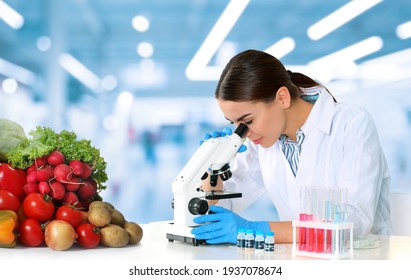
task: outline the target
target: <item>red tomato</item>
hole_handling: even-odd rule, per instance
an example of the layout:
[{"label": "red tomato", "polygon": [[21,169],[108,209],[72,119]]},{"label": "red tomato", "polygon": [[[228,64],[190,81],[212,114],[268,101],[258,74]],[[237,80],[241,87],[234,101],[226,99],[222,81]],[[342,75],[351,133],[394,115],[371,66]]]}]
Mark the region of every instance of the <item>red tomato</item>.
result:
[{"label": "red tomato", "polygon": [[8,191],[1,189],[0,190],[0,210],[11,210],[15,212],[16,213],[19,211],[20,203],[18,199],[11,193]]},{"label": "red tomato", "polygon": [[76,232],[78,236],[77,239],[78,244],[82,247],[88,249],[97,247],[99,245],[101,238],[100,229],[96,226],[90,223],[83,223],[77,227]]},{"label": "red tomato", "polygon": [[83,220],[83,217],[80,211],[80,210],[68,205],[61,205],[57,210],[55,214],[55,219],[59,220],[63,220],[71,224],[75,230],[82,222]]},{"label": "red tomato", "polygon": [[33,247],[37,247],[41,245],[44,241],[44,233],[41,225],[40,222],[35,219],[31,218],[27,218],[20,223],[19,230],[19,240],[23,245]]},{"label": "red tomato", "polygon": [[85,211],[80,210],[80,212],[82,216],[82,223],[87,223],[88,221],[88,213],[89,212]]},{"label": "red tomato", "polygon": [[20,169],[16,169],[12,168],[9,164],[5,163],[0,163],[0,189],[6,190],[13,194],[20,202],[24,200],[25,194],[23,187],[25,186],[26,182],[26,177],[27,175],[25,171]]},{"label": "red tomato", "polygon": [[55,209],[54,204],[49,196],[38,193],[31,193],[27,195],[23,202],[23,211],[25,215],[29,218],[33,218],[41,222],[45,222],[52,218]]}]

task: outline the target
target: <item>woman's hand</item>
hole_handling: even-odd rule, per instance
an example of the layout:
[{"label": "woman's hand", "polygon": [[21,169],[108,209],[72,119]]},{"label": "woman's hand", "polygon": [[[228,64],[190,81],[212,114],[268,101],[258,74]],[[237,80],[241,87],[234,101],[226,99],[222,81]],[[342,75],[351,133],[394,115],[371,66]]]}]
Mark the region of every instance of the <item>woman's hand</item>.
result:
[{"label": "woman's hand", "polygon": [[[206,133],[203,140],[200,141],[200,145],[205,141],[210,139],[213,138],[223,137],[228,135],[232,135],[233,131],[229,128],[224,128],[223,130],[219,131],[214,131],[210,133]],[[247,150],[247,148],[244,144],[242,145],[241,145],[238,151],[239,152],[243,152]]]},{"label": "woman's hand", "polygon": [[194,222],[200,224],[205,224],[195,228],[190,232],[194,234],[196,239],[205,240],[209,244],[229,243],[236,244],[238,231],[239,228],[249,229],[253,229],[253,231],[260,230],[264,232],[270,231],[269,223],[265,221],[261,222],[254,222],[245,220],[235,213],[229,210],[219,206],[210,206],[211,214],[199,216],[193,219]]}]

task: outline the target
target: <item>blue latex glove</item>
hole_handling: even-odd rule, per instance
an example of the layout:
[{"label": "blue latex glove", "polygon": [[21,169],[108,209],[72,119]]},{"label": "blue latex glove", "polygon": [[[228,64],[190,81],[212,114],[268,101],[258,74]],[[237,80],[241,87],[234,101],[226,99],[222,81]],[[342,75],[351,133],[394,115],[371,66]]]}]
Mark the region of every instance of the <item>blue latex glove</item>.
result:
[{"label": "blue latex glove", "polygon": [[[200,145],[206,140],[213,138],[223,137],[227,135],[232,135],[233,131],[229,128],[224,128],[223,130],[219,131],[214,131],[211,133],[206,133],[203,140],[200,141]],[[241,145],[238,151],[239,152],[243,152],[247,150],[247,148],[244,144],[242,145]]]},{"label": "blue latex glove", "polygon": [[257,230],[261,230],[264,232],[270,231],[269,223],[266,221],[260,221],[256,222],[248,221],[231,211],[222,207],[211,205],[210,210],[213,214],[199,216],[193,219],[194,223],[205,224],[192,229],[191,233],[194,234],[196,239],[202,240],[206,240],[206,243],[211,244],[229,243],[236,244],[237,240],[238,229],[241,228]]}]

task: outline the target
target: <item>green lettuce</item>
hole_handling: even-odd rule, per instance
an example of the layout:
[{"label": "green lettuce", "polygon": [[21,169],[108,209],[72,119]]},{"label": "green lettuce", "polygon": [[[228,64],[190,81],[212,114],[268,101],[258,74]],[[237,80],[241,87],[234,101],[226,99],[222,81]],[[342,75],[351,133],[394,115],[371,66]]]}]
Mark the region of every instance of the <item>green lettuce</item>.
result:
[{"label": "green lettuce", "polygon": [[54,150],[58,150],[64,154],[66,162],[67,163],[75,159],[88,163],[93,169],[91,176],[97,183],[98,189],[101,190],[106,188],[105,183],[108,179],[106,172],[106,167],[107,165],[99,150],[91,145],[91,141],[84,139],[77,139],[77,135],[75,133],[64,130],[59,133],[57,133],[50,128],[38,126],[35,129],[29,132],[30,137],[27,141],[23,141],[18,144],[11,150],[7,154],[8,161],[14,168],[25,169],[32,165],[36,159],[49,154]]},{"label": "green lettuce", "polygon": [[28,145],[29,141],[27,137],[23,128],[17,123],[8,119],[1,118],[0,121],[0,162],[7,162],[8,158],[7,154],[11,151],[15,149],[18,145],[24,146]]}]

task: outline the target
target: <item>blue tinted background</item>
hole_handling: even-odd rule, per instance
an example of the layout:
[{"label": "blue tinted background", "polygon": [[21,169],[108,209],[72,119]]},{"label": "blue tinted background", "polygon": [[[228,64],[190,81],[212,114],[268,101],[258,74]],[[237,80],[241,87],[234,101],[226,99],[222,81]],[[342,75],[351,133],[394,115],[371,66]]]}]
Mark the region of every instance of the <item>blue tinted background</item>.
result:
[{"label": "blue tinted background", "polygon": [[[11,119],[21,124],[27,133],[37,125],[45,125],[59,131],[63,129],[73,130],[79,137],[92,140],[92,144],[99,148],[108,165],[108,188],[101,195],[124,212],[127,218],[142,223],[159,220],[168,220],[173,218],[171,183],[197,147],[205,132],[222,128],[229,125],[221,114],[213,97],[217,77],[192,80],[187,77],[186,69],[220,18],[231,1],[205,0],[58,0],[33,0],[29,1],[7,0],[5,2],[25,19],[13,28],[0,18],[0,117]],[[375,119],[392,174],[392,190],[404,192],[411,192],[411,146],[409,142],[411,114],[411,38],[400,38],[396,28],[411,20],[411,2],[403,0],[380,2],[318,40],[311,39],[306,32],[310,26],[352,1],[300,1],[296,0],[282,1],[261,0],[257,1],[237,1],[237,6],[245,2],[245,8],[220,42],[215,41],[211,46],[216,49],[204,66],[221,68],[231,56],[245,49],[265,50],[284,39],[294,47],[280,58],[289,69],[306,73],[323,82],[341,102],[357,103],[367,108]],[[368,40],[377,43],[376,50],[370,45],[352,60],[325,60],[319,71],[312,71],[313,62]],[[262,198],[245,213],[245,217],[263,219],[276,219],[275,209],[269,200]],[[62,66],[68,57],[74,58],[85,66],[93,75],[80,74],[87,81],[81,81]],[[147,30],[139,31],[133,28],[132,21],[135,16],[142,16],[150,22]],[[97,79],[98,87],[91,86],[93,79]]]}]

